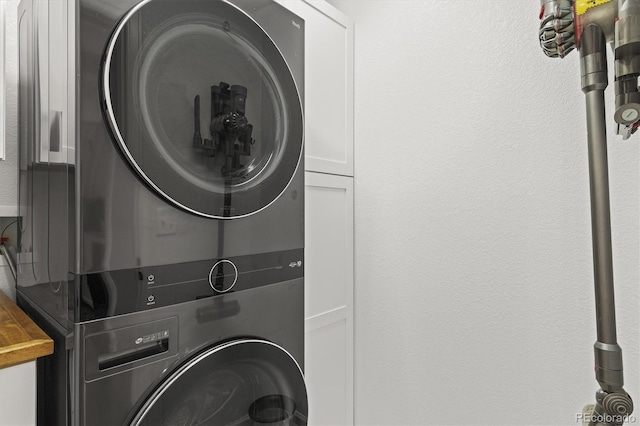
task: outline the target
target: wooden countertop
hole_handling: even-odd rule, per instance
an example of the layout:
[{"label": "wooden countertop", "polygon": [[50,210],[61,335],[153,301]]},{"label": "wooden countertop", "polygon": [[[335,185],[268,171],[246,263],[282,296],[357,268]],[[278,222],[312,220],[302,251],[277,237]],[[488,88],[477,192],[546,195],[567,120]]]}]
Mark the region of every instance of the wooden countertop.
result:
[{"label": "wooden countertop", "polygon": [[26,362],[32,361],[40,357],[48,355],[52,353],[54,348],[53,341],[2,291],[0,291],[0,368],[3,368]]}]

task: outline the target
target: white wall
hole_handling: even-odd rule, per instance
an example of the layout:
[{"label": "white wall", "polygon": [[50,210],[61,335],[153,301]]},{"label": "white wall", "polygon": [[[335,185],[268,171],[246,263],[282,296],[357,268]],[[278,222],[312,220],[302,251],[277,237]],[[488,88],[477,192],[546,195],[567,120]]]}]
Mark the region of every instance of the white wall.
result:
[{"label": "white wall", "polygon": [[[355,317],[355,424],[488,425],[576,425],[576,416],[585,404],[592,403],[598,385],[594,378],[592,347],[595,335],[584,105],[576,53],[561,61],[544,57],[537,43],[538,1],[387,0],[364,1],[334,0],[329,1],[355,20],[355,242],[356,246]],[[639,402],[639,188],[638,135],[630,143],[610,136],[610,154],[614,251],[619,340],[624,352],[627,389]]]}]

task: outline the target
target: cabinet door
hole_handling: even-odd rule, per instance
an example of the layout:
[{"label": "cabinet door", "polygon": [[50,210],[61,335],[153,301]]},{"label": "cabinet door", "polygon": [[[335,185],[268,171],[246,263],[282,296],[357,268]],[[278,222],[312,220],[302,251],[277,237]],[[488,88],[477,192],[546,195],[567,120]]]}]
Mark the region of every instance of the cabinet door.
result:
[{"label": "cabinet door", "polygon": [[[41,103],[41,113],[43,118],[41,142],[48,146],[48,162],[56,164],[74,164],[72,140],[68,138],[66,121],[68,112],[67,101],[68,97],[67,90],[67,22],[68,17],[67,2],[51,1],[46,8],[48,15],[48,39],[43,43],[48,43],[48,50],[41,44],[40,52],[44,51],[48,53],[48,71],[42,77],[48,78],[47,84],[41,77],[42,85],[47,85],[48,93],[47,100],[48,104]],[[44,72],[42,63],[39,72]]]},{"label": "cabinet door", "polygon": [[305,170],[349,176],[353,175],[353,23],[348,17],[324,1],[310,0],[301,1],[279,0],[281,4],[305,20],[305,141],[306,145],[305,162]]},{"label": "cabinet door", "polygon": [[[16,36],[15,32],[16,9],[17,3],[0,1],[0,60],[4,61],[0,71],[0,183],[0,217],[11,216],[17,216],[18,210],[17,204],[18,200],[17,148],[14,137],[15,127],[14,120],[16,100],[15,95],[16,90],[15,81],[15,54]],[[8,24],[7,29],[4,27]]]},{"label": "cabinet door", "polygon": [[5,121],[5,87],[6,83],[5,78],[5,35],[6,9],[6,2],[0,2],[0,59],[3,65],[0,69],[0,80],[3,84],[0,84],[0,161],[6,159]]},{"label": "cabinet door", "polygon": [[36,424],[36,361],[31,361],[0,370],[0,426],[31,425]]},{"label": "cabinet door", "polygon": [[34,137],[34,143],[32,161],[38,164],[69,164],[68,155],[69,143],[67,137],[67,127],[65,122],[67,111],[67,2],[52,2],[34,1],[25,3],[25,7],[32,20],[33,29],[31,45],[33,50],[28,61],[32,61],[32,75],[26,76],[33,89],[32,99],[35,112],[35,119],[29,126],[33,125]]},{"label": "cabinet door", "polygon": [[306,211],[305,234],[305,284],[306,340],[305,361],[309,400],[309,425],[353,425],[353,178],[308,172],[306,176],[305,207]]}]

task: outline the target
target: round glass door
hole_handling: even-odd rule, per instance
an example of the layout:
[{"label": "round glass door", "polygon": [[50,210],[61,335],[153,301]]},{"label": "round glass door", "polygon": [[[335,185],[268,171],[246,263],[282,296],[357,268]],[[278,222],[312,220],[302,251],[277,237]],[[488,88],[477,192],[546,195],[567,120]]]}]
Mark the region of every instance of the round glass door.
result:
[{"label": "round glass door", "polygon": [[303,142],[303,117],[299,94],[290,70],[280,51],[258,24],[236,7],[222,0],[148,0],[140,3],[123,18],[112,35],[106,51],[102,78],[104,110],[113,137],[123,154],[140,178],[161,197],[183,209],[205,217],[228,218],[247,216],[268,206],[282,194],[291,181],[301,159]]},{"label": "round glass door", "polygon": [[159,426],[163,425],[182,426],[211,425],[274,425],[283,426],[306,425],[308,412],[306,388],[301,370],[295,360],[281,347],[263,340],[238,340],[212,348],[195,357],[169,376],[148,398],[132,421],[131,425]]}]

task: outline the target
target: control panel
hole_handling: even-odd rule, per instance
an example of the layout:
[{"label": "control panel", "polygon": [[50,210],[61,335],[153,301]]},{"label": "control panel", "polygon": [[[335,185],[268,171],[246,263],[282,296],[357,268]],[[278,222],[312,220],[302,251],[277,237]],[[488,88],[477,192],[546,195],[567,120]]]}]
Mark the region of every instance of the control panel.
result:
[{"label": "control panel", "polygon": [[85,321],[134,312],[236,292],[304,277],[303,249],[293,250],[169,265],[154,266],[84,275],[80,277],[79,296],[82,306],[76,313],[75,321]]}]

